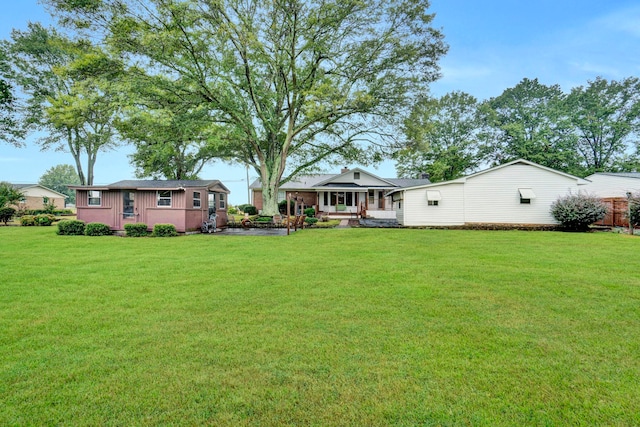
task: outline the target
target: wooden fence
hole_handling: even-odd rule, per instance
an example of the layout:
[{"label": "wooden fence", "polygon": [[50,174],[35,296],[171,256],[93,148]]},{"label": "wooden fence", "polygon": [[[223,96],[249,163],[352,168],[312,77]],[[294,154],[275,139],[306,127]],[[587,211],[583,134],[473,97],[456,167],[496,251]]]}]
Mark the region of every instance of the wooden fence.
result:
[{"label": "wooden fence", "polygon": [[603,201],[607,206],[608,210],[607,214],[604,219],[595,223],[595,225],[617,227],[629,227],[629,222],[627,217],[628,203],[627,198],[604,198]]}]

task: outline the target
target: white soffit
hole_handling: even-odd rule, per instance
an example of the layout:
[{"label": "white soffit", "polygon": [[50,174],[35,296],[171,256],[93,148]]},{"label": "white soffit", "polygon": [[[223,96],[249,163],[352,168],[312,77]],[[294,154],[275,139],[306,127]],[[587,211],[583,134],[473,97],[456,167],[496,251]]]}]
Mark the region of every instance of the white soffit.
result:
[{"label": "white soffit", "polygon": [[520,197],[523,199],[534,199],[537,197],[531,188],[519,188]]}]

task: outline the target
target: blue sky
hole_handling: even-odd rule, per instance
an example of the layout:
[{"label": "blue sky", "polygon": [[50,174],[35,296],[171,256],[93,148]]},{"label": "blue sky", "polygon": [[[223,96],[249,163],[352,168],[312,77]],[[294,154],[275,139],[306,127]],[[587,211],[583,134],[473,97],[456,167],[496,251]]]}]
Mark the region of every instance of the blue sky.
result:
[{"label": "blue sky", "polygon": [[[436,15],[435,26],[442,28],[451,50],[440,63],[443,77],[431,87],[432,94],[438,96],[457,90],[469,93],[482,100],[500,95],[506,88],[513,87],[524,78],[537,78],[544,84],[558,84],[566,91],[601,76],[608,79],[620,79],[631,76],[640,76],[640,5],[637,1],[617,0],[540,0],[533,2],[506,0],[431,0],[432,10]],[[0,181],[19,183],[33,183],[53,165],[73,163],[70,154],[55,152],[42,152],[32,142],[20,150],[0,142]],[[24,29],[29,21],[53,22],[36,0],[0,0],[3,12],[0,16],[0,38],[8,39],[12,28]],[[127,158],[132,149],[125,147],[114,151],[100,154],[96,163],[95,184],[105,184],[124,179],[132,179],[134,171]],[[236,204],[247,202],[246,168],[239,166],[230,166],[219,162],[206,167],[201,177],[205,179],[220,179],[231,189],[230,202]],[[382,177],[396,177],[394,164],[389,161],[375,167],[365,168]]]}]

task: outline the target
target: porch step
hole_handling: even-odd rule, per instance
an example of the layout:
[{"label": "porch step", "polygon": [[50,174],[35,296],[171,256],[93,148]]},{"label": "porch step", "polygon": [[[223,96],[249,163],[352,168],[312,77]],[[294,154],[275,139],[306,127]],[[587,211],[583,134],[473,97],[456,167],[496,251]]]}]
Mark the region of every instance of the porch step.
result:
[{"label": "porch step", "polygon": [[348,228],[349,226],[349,219],[341,219],[340,224],[336,227],[339,228]]}]

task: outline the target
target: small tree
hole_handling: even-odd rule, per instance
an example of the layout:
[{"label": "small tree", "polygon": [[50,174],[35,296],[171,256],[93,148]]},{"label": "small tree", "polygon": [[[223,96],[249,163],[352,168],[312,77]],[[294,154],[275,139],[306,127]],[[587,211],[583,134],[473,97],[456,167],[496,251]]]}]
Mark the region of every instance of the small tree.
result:
[{"label": "small tree", "polygon": [[23,198],[23,194],[18,190],[11,184],[7,182],[0,182],[0,208],[8,207],[11,205],[16,205]]},{"label": "small tree", "polygon": [[590,225],[604,218],[607,212],[607,206],[597,197],[584,193],[579,193],[575,194],[569,193],[568,195],[560,197],[551,205],[551,213],[556,220],[561,223],[562,227],[571,231],[587,231]]},{"label": "small tree", "polygon": [[630,206],[629,210],[630,216],[630,222],[633,227],[640,227],[640,191],[632,196],[629,200]]}]

